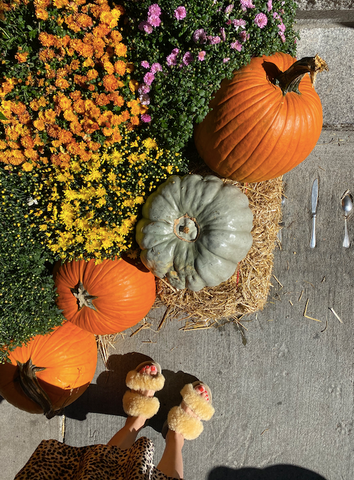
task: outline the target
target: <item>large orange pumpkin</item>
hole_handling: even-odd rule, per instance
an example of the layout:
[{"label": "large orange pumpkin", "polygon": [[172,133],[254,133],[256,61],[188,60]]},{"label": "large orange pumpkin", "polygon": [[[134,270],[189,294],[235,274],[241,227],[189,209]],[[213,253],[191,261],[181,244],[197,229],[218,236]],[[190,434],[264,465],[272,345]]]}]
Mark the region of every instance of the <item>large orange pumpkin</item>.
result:
[{"label": "large orange pumpkin", "polygon": [[22,410],[32,413],[43,413],[50,419],[64,407],[72,403],[87,389],[94,376],[97,360],[97,347],[94,335],[77,327],[69,322],[67,322],[61,326],[57,327],[49,335],[38,335],[32,338],[26,346],[18,347],[9,354],[9,360],[5,363],[0,365],[0,393],[9,403]]},{"label": "large orange pumpkin", "polygon": [[137,266],[122,258],[113,260],[106,260],[96,265],[94,260],[77,260],[57,265],[54,272],[54,278],[58,293],[57,304],[62,311],[65,318],[81,328],[98,335],[112,334],[122,331],[140,322],[147,314],[155,301],[156,295],[155,276],[141,264]]},{"label": "large orange pumpkin", "polygon": [[200,156],[213,171],[224,177],[244,182],[256,182],[275,178],[289,171],[305,159],[317,143],[322,127],[322,108],[320,99],[313,86],[314,77],[318,72],[328,68],[325,62],[318,56],[311,58],[305,58],[298,61],[288,54],[278,53],[271,56],[256,57],[251,60],[250,64],[235,72],[232,80],[224,80],[210,103],[211,110],[206,117],[195,129],[195,143]]}]

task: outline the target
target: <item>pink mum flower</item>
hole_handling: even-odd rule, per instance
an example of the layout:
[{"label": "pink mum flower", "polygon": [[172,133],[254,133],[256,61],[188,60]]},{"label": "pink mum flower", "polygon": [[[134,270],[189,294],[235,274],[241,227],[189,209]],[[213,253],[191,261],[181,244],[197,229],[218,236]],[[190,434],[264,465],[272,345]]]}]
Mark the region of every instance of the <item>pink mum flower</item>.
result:
[{"label": "pink mum flower", "polygon": [[221,42],[221,38],[218,36],[208,36],[209,43],[213,45],[218,44]]},{"label": "pink mum flower", "polygon": [[194,61],[194,57],[193,56],[190,52],[186,52],[183,57],[183,63],[186,65],[188,65]]},{"label": "pink mum flower", "polygon": [[154,74],[150,72],[149,72],[145,74],[144,79],[145,84],[149,86],[150,85],[151,85],[155,78]]},{"label": "pink mum flower", "polygon": [[239,36],[242,42],[243,42],[247,41],[250,37],[250,33],[249,35],[246,31],[241,31],[243,32],[240,32]]},{"label": "pink mum flower", "polygon": [[246,9],[249,8],[255,8],[255,7],[252,2],[252,0],[240,0],[241,8],[244,11],[248,10]]},{"label": "pink mum flower", "polygon": [[225,9],[225,14],[228,15],[231,13],[234,7],[234,6],[235,5],[232,4],[228,5]]},{"label": "pink mum flower", "polygon": [[151,71],[154,75],[157,71],[158,72],[162,71],[162,66],[158,63],[154,63],[151,67]]},{"label": "pink mum flower", "polygon": [[200,61],[204,61],[206,53],[205,51],[200,51],[198,54],[198,60]]},{"label": "pink mum flower", "polygon": [[233,26],[234,26],[236,31],[237,31],[239,27],[244,28],[245,28],[246,24],[246,21],[242,19],[234,19],[232,22]]},{"label": "pink mum flower", "polygon": [[150,92],[150,87],[148,85],[142,84],[141,84],[138,89],[138,93],[141,94],[146,94]]},{"label": "pink mum flower", "polygon": [[236,41],[230,44],[230,46],[231,48],[236,50],[240,52],[242,49],[242,44],[238,41]]},{"label": "pink mum flower", "polygon": [[199,29],[195,31],[193,35],[193,41],[196,43],[205,43],[207,39],[206,33],[205,33],[204,29]]},{"label": "pink mum flower", "polygon": [[153,29],[153,28],[150,23],[146,22],[148,21],[142,21],[138,26],[138,28],[142,31],[146,31],[144,32],[149,34],[152,33]]},{"label": "pink mum flower", "polygon": [[147,114],[142,114],[141,116],[141,120],[145,123],[147,123],[151,122],[151,116]]},{"label": "pink mum flower", "polygon": [[150,103],[150,98],[148,94],[143,94],[139,96],[139,99],[142,105],[149,105]]},{"label": "pink mum flower", "polygon": [[185,18],[187,14],[186,9],[184,6],[180,6],[174,11],[175,17],[177,20],[181,20]]},{"label": "pink mum flower", "polygon": [[257,14],[254,20],[255,24],[260,28],[262,29],[263,28],[267,25],[268,20],[266,15],[264,13],[260,13],[258,14]]},{"label": "pink mum flower", "polygon": [[149,7],[148,11],[148,15],[154,15],[159,16],[161,14],[161,10],[158,4],[153,4]]},{"label": "pink mum flower", "polygon": [[149,15],[148,18],[148,22],[151,26],[156,27],[158,27],[161,23],[160,17],[156,15]]},{"label": "pink mum flower", "polygon": [[272,10],[273,6],[272,5],[272,0],[268,0],[267,5],[268,12]]},{"label": "pink mum flower", "polygon": [[144,68],[148,68],[150,67],[149,62],[144,60],[144,61],[141,62],[141,66]]}]

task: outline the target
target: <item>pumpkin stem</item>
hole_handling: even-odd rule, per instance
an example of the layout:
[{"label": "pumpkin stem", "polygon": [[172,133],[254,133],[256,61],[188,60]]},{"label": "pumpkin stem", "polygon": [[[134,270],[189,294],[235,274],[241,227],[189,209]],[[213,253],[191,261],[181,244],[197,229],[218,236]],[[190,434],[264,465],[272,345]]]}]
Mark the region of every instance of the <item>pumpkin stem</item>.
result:
[{"label": "pumpkin stem", "polygon": [[318,54],[314,57],[305,57],[297,61],[293,64],[284,72],[283,72],[274,64],[270,62],[263,62],[263,66],[266,72],[268,80],[275,85],[280,87],[284,96],[289,92],[293,92],[300,94],[298,87],[303,77],[306,73],[309,73],[312,85],[314,85],[317,74],[324,70],[328,71],[328,65]]},{"label": "pumpkin stem", "polygon": [[32,364],[32,360],[30,359],[25,363],[21,363],[17,361],[17,364],[19,373],[18,380],[23,391],[27,397],[37,404],[42,408],[44,413],[49,420],[54,417],[56,413],[54,409],[50,399],[47,394],[40,385],[36,376],[36,372],[44,370],[46,368],[38,367]]},{"label": "pumpkin stem", "polygon": [[92,301],[98,297],[90,295],[89,294],[80,280],[76,288],[71,289],[72,294],[77,298],[77,301],[79,309],[80,310],[85,306],[90,308],[94,310],[97,310],[92,302]]},{"label": "pumpkin stem", "polygon": [[186,214],[179,218],[174,221],[174,234],[181,240],[189,243],[194,242],[198,239],[200,233],[200,229],[198,224],[195,218],[191,217],[187,214]]}]

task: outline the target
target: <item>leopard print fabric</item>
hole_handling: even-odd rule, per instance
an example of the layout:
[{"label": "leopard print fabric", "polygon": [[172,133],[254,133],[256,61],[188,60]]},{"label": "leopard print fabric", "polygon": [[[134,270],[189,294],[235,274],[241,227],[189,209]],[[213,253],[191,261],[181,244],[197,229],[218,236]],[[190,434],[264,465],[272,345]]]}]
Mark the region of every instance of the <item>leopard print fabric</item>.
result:
[{"label": "leopard print fabric", "polygon": [[141,437],[128,449],[122,450],[115,446],[103,445],[97,445],[82,447],[73,447],[54,440],[43,440],[32,455],[27,463],[16,476],[14,480],[175,480],[175,477],[167,477],[153,465],[154,445],[147,437]]}]

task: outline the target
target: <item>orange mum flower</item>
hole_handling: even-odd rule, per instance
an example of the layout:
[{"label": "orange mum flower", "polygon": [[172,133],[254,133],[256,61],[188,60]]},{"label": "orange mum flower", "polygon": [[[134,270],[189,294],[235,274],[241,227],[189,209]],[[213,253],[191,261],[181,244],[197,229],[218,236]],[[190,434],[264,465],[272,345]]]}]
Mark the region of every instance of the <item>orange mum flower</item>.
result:
[{"label": "orange mum flower", "polygon": [[25,53],[18,52],[15,56],[15,57],[18,61],[20,63],[24,63],[28,60],[27,59],[29,52],[23,52]]},{"label": "orange mum flower", "polygon": [[78,114],[83,114],[85,111],[85,104],[84,100],[80,99],[76,101],[75,100],[73,107],[75,112],[80,113]]},{"label": "orange mum flower", "polygon": [[115,104],[113,105],[120,107],[124,105],[124,98],[117,93],[118,92],[114,92],[110,94],[109,94],[108,98]]},{"label": "orange mum flower", "polygon": [[65,89],[69,87],[70,86],[69,82],[65,79],[61,77],[58,77],[55,82],[55,84],[58,88],[63,89]]},{"label": "orange mum flower", "polygon": [[14,103],[12,101],[11,106],[11,111],[17,115],[23,114],[26,110],[26,107],[22,102]]},{"label": "orange mum flower", "polygon": [[43,120],[42,119],[38,119],[33,122],[34,127],[38,130],[41,131],[45,130],[45,124]]},{"label": "orange mum flower", "polygon": [[132,117],[131,117],[130,121],[132,125],[137,126],[135,125],[139,125],[140,121],[139,122],[139,118],[138,116],[134,116]]},{"label": "orange mum flower", "polygon": [[126,65],[124,61],[120,60],[118,60],[114,65],[114,69],[117,74],[121,76],[125,74],[126,70]]},{"label": "orange mum flower", "polygon": [[23,170],[28,172],[33,170],[33,164],[28,162],[25,162],[22,166]]},{"label": "orange mum flower", "polygon": [[56,114],[53,109],[49,109],[45,111],[44,116],[47,123],[54,124],[56,119]]},{"label": "orange mum flower", "polygon": [[69,0],[53,0],[53,2],[54,6],[58,8],[58,9],[63,8],[69,4]]},{"label": "orange mum flower", "polygon": [[86,58],[92,57],[94,53],[94,49],[93,46],[85,43],[83,43],[79,50],[79,54]]},{"label": "orange mum flower", "polygon": [[100,25],[94,28],[93,31],[93,35],[97,38],[101,38],[105,37],[109,34],[110,30],[110,29],[107,25],[101,24]]},{"label": "orange mum flower", "polygon": [[106,94],[102,93],[103,94],[99,94],[95,101],[96,104],[100,106],[104,106],[109,104],[110,103],[110,99]]},{"label": "orange mum flower", "polygon": [[40,41],[44,47],[49,47],[54,45],[55,39],[54,35],[46,33],[47,32],[41,32],[38,37]]},{"label": "orange mum flower", "polygon": [[82,13],[75,16],[75,20],[81,27],[82,28],[87,28],[92,26],[93,24],[91,17],[83,13]]},{"label": "orange mum flower", "polygon": [[93,80],[97,78],[98,76],[98,72],[94,69],[92,69],[87,72],[87,77],[89,80]]},{"label": "orange mum flower", "polygon": [[117,56],[121,57],[125,57],[127,53],[127,47],[122,43],[120,43],[115,46],[115,52]]},{"label": "orange mum flower", "polygon": [[105,75],[103,79],[103,84],[106,90],[112,92],[118,88],[118,82],[114,75]]},{"label": "orange mum flower", "polygon": [[43,97],[41,97],[38,101],[38,105],[41,107],[45,107],[47,104],[47,100]]},{"label": "orange mum flower", "polygon": [[36,17],[41,20],[46,21],[48,18],[48,14],[47,10],[46,10],[42,8],[37,8],[35,11]]},{"label": "orange mum flower", "polygon": [[70,129],[73,134],[77,135],[81,135],[82,131],[82,126],[78,121],[74,121],[70,123]]},{"label": "orange mum flower", "polygon": [[108,137],[109,136],[111,136],[113,132],[113,129],[111,128],[106,127],[102,129],[103,134]]},{"label": "orange mum flower", "polygon": [[23,137],[22,137],[20,141],[24,148],[32,149],[34,147],[34,143],[33,139],[29,136],[28,135]]},{"label": "orange mum flower", "polygon": [[101,148],[101,144],[96,142],[90,141],[87,144],[89,149],[93,151],[97,151]]},{"label": "orange mum flower", "polygon": [[117,30],[113,30],[115,31],[112,31],[110,37],[112,41],[116,44],[117,44],[122,41],[123,38],[121,34]]},{"label": "orange mum flower", "polygon": [[64,111],[69,109],[71,107],[72,103],[71,99],[67,97],[63,96],[60,96],[58,100],[59,107]]},{"label": "orange mum flower", "polygon": [[111,138],[113,142],[118,143],[122,140],[122,137],[119,131],[120,130],[115,129]]},{"label": "orange mum flower", "polygon": [[72,70],[76,70],[80,67],[80,63],[79,60],[75,59],[76,60],[72,60],[71,64],[70,62],[70,67]]},{"label": "orange mum flower", "polygon": [[105,61],[103,64],[104,68],[109,75],[112,75],[114,73],[115,69],[112,63],[108,61]]},{"label": "orange mum flower", "polygon": [[37,160],[38,158],[38,152],[37,154],[36,150],[29,148],[31,149],[25,149],[24,154],[26,157],[32,160]]},{"label": "orange mum flower", "polygon": [[74,101],[75,101],[81,98],[81,92],[79,90],[75,90],[75,91],[70,93],[70,98]]}]

